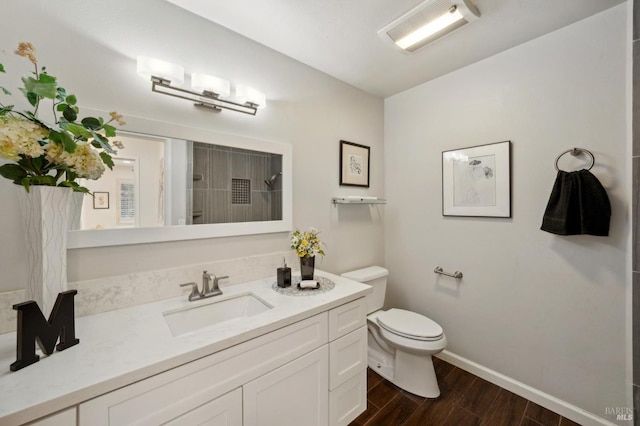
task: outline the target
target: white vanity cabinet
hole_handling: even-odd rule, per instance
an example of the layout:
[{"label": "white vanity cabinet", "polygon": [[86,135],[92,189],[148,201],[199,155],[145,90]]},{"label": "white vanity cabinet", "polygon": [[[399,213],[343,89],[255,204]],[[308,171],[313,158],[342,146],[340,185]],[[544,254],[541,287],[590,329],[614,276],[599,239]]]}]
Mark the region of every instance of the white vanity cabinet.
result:
[{"label": "white vanity cabinet", "polygon": [[366,409],[366,322],[364,298],[357,300],[300,321],[170,370],[145,379],[80,404],[78,410],[78,425],[83,426],[122,425],[126,424],[147,425],[182,425],[203,424],[219,426],[311,426],[346,425]]},{"label": "white vanity cabinet", "polygon": [[[327,313],[325,312],[192,362],[154,376],[80,404],[79,411],[79,424],[90,426],[109,425],[118,426],[126,424],[149,425],[163,424],[179,417],[291,361],[295,360],[321,346],[326,344],[328,336],[327,327]],[[241,408],[237,411],[242,417]]]}]

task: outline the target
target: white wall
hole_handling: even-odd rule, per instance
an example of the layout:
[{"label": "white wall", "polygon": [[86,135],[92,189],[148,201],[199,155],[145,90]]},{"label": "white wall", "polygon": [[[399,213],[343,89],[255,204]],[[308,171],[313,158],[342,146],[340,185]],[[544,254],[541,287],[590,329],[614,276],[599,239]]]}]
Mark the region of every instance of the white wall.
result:
[{"label": "white wall", "polygon": [[[626,138],[626,5],[622,5],[385,100],[385,159],[387,203],[385,253],[390,276],[387,304],[408,308],[427,315],[443,325],[452,352],[609,420],[605,407],[627,407],[630,378],[626,378],[625,303],[628,264],[626,250],[630,232],[629,217],[628,146]],[[512,219],[443,217],[441,213],[441,151],[507,140],[512,140]],[[613,209],[610,237],[579,236],[561,237],[538,230],[555,178],[554,160],[559,153],[575,146],[587,148],[596,156],[593,172],[607,189]],[[461,282],[432,273],[436,266],[465,273]]]},{"label": "white wall", "polygon": [[[18,86],[20,75],[31,71],[29,61],[11,54],[20,40],[35,43],[40,61],[72,93],[77,94],[81,107],[109,111],[116,110],[125,116],[134,116],[262,139],[293,144],[293,189],[294,227],[317,227],[327,245],[327,255],[318,267],[336,272],[383,261],[382,211],[361,206],[332,207],[331,196],[348,194],[383,195],[383,101],[162,1],[146,0],[135,1],[119,0],[104,2],[77,0],[54,2],[47,0],[8,0],[3,5],[3,24],[0,28],[0,60],[8,71],[2,78],[3,85],[11,89]],[[279,234],[116,247],[69,250],[68,279],[73,281],[285,250],[289,249],[288,234]],[[184,64],[186,73],[205,72],[258,88],[267,94],[269,104],[254,117],[227,111],[216,114],[195,108],[189,102],[152,93],[149,82],[136,75],[136,55],[146,55]],[[4,179],[0,184],[0,213],[3,218],[0,229],[3,240],[0,250],[0,291],[20,288],[26,275],[18,209],[13,185]],[[371,146],[371,186],[369,190],[341,189],[338,184],[339,139],[344,139]]]}]

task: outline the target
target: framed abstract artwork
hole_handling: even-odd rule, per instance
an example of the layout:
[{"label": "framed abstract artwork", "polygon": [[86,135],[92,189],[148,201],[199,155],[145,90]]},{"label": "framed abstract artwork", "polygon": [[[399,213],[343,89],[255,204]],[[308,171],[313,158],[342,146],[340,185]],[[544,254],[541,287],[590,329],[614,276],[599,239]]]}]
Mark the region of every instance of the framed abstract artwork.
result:
[{"label": "framed abstract artwork", "polygon": [[447,216],[506,217],[511,217],[511,141],[493,143],[442,152],[442,215]]},{"label": "framed abstract artwork", "polygon": [[369,187],[370,147],[342,140],[340,142],[340,186],[346,186]]}]

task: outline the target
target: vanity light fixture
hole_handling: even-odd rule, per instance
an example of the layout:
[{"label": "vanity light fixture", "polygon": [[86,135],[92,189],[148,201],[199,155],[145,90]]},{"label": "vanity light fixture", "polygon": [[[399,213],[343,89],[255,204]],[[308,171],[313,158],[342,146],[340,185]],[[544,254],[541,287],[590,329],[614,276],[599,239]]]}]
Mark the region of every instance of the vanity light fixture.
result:
[{"label": "vanity light fixture", "polygon": [[231,93],[229,81],[210,75],[199,73],[191,74],[191,90],[177,87],[184,82],[184,70],[182,66],[149,57],[139,56],[137,60],[137,68],[138,74],[151,80],[153,92],[159,93],[194,102],[195,106],[212,110],[218,112],[225,109],[256,116],[257,109],[266,107],[266,96],[262,93],[245,85],[237,85],[236,90],[237,102],[220,98],[229,97]]},{"label": "vanity light fixture", "polygon": [[408,52],[414,52],[424,46],[480,18],[480,13],[471,0],[427,0],[414,8],[377,32],[380,36],[392,42],[398,47]]}]

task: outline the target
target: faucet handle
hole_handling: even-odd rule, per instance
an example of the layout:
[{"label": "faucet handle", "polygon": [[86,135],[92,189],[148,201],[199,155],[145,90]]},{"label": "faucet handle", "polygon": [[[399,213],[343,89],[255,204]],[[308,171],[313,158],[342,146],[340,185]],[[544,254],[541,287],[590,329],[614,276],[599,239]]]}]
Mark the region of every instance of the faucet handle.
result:
[{"label": "faucet handle", "polygon": [[206,295],[210,293],[210,283],[213,281],[211,280],[215,281],[215,275],[211,273],[208,273],[208,271],[204,269],[202,276],[203,283],[202,286],[202,296]]},{"label": "faucet handle", "polygon": [[197,283],[193,282],[188,282],[190,283],[186,283],[180,284],[180,287],[192,286],[191,291],[191,292],[188,297],[189,302],[190,301],[201,298],[202,296],[198,289],[198,287]]},{"label": "faucet handle", "polygon": [[219,287],[218,281],[222,279],[230,278],[227,276],[221,276],[219,277],[213,274],[210,274],[213,278],[211,289],[208,293],[205,294],[212,296],[221,295],[222,293],[221,289]]}]

